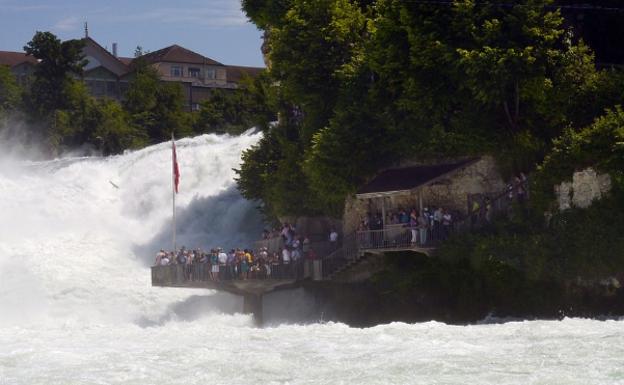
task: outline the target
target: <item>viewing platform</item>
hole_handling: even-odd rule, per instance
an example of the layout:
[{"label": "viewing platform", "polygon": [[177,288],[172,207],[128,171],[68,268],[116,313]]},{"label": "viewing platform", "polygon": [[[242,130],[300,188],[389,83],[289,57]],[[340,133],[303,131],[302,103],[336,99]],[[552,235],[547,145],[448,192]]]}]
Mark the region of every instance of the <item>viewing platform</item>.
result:
[{"label": "viewing platform", "polygon": [[233,266],[220,266],[220,271],[212,277],[210,273],[210,264],[202,263],[182,265],[178,264],[151,267],[151,274],[152,286],[161,287],[200,288],[222,291],[243,297],[243,313],[252,314],[256,323],[261,325],[263,317],[262,304],[262,299],[265,294],[281,290],[292,289],[298,287],[301,281],[307,279],[322,280],[321,260],[313,261],[308,260],[295,262],[290,264],[270,265],[268,270],[252,272],[248,279],[243,279],[238,276]]},{"label": "viewing platform", "polygon": [[[447,224],[430,219],[423,225],[411,226],[407,223],[391,224],[380,223],[379,228],[354,231],[340,238],[338,242],[323,241],[307,243],[299,249],[300,258],[284,263],[279,259],[262,260],[247,272],[239,274],[240,267],[236,264],[219,264],[218,273],[211,273],[211,263],[172,264],[151,267],[152,285],[162,287],[201,288],[223,291],[244,297],[243,311],[254,315],[255,321],[261,325],[263,317],[263,296],[273,292],[301,287],[305,281],[331,282],[346,283],[369,278],[379,271],[370,258],[375,255],[397,252],[413,252],[432,257],[438,247],[453,235],[473,231],[489,223],[495,215],[508,215],[514,201],[509,196],[509,189],[484,197],[470,197],[467,213]],[[283,247],[292,248],[285,245],[282,237],[276,236],[256,242],[255,249],[266,251],[268,255],[281,254]],[[382,196],[382,218],[386,218],[384,198]],[[511,187],[514,191],[518,186],[513,184]],[[366,199],[379,199],[375,197]]]}]

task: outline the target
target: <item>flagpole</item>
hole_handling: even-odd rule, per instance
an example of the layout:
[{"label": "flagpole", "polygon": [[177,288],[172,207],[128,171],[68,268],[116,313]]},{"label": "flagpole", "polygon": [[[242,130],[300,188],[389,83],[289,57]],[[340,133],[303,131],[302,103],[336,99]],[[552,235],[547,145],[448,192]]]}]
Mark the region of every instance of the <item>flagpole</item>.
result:
[{"label": "flagpole", "polygon": [[177,253],[176,236],[176,207],[175,203],[176,187],[176,182],[175,180],[176,176],[176,172],[175,170],[177,159],[175,159],[176,155],[175,152],[175,148],[174,135],[172,131],[172,210],[173,214],[172,219],[173,217],[173,247],[174,253]]}]

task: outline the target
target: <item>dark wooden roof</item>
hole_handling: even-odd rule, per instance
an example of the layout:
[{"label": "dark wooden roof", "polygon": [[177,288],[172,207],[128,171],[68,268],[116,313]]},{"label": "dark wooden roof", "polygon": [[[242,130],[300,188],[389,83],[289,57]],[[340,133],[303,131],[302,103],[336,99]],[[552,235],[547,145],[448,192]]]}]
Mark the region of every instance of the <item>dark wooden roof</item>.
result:
[{"label": "dark wooden roof", "polygon": [[403,168],[385,170],[379,174],[367,184],[357,191],[357,195],[362,198],[371,197],[376,194],[385,195],[395,192],[402,192],[412,190],[420,186],[425,185],[434,181],[440,177],[459,170],[479,160],[474,158],[454,163],[415,166]]},{"label": "dark wooden roof", "polygon": [[178,45],[174,45],[140,56],[149,63],[166,62],[176,62],[194,64],[223,65],[223,64],[192,51]]},{"label": "dark wooden roof", "polygon": [[0,65],[7,65],[10,67],[26,62],[28,63],[35,64],[38,62],[36,58],[27,54],[23,52],[0,51]]}]

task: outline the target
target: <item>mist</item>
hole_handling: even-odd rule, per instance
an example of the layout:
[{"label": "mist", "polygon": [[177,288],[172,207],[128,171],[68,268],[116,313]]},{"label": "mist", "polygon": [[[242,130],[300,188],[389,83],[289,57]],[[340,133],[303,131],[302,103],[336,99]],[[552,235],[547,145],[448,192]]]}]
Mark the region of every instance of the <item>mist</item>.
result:
[{"label": "mist", "polygon": [[[37,161],[36,150],[24,148],[18,151],[11,141],[2,140],[0,144],[0,210],[5,220],[0,240],[0,324],[87,322],[135,323],[137,319],[158,323],[165,313],[185,312],[173,306],[200,292],[215,293],[188,289],[168,290],[151,287],[149,266],[160,248],[171,249],[172,217],[171,144],[163,143],[122,155],[107,157],[64,156],[55,160]],[[262,221],[254,205],[243,198],[235,188],[233,168],[239,167],[241,151],[257,142],[259,135],[250,133],[239,137],[207,135],[176,141],[181,177],[176,201],[178,244],[190,247],[248,247],[262,233]],[[224,309],[214,304],[217,313]]]}]

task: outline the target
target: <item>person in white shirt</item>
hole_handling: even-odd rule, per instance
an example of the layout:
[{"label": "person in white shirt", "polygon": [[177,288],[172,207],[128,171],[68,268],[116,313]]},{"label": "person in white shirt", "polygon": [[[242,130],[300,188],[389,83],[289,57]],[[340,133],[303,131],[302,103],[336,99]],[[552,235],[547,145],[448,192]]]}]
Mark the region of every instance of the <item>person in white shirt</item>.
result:
[{"label": "person in white shirt", "polygon": [[155,266],[161,265],[160,261],[161,263],[162,258],[166,256],[166,254],[162,248],[156,255]]},{"label": "person in white shirt", "polygon": [[222,248],[219,248],[218,261],[220,266],[225,266],[227,262],[227,255],[223,250]]},{"label": "person in white shirt", "polygon": [[289,264],[291,259],[291,254],[290,249],[289,251],[287,247],[284,247],[282,251],[282,260],[284,264]]},{"label": "person in white shirt", "polygon": [[450,235],[452,227],[452,217],[451,213],[447,210],[444,210],[444,213],[442,219],[443,239],[447,239]]},{"label": "person in white shirt", "polygon": [[333,228],[332,228],[329,235],[329,239],[331,247],[332,251],[333,250],[337,249],[338,243],[338,235],[337,231]]},{"label": "person in white shirt", "polygon": [[289,278],[291,274],[292,269],[291,266],[291,251],[287,248],[289,247],[284,247],[282,250],[282,264],[283,262],[282,270],[281,275],[282,273],[282,278]]}]

